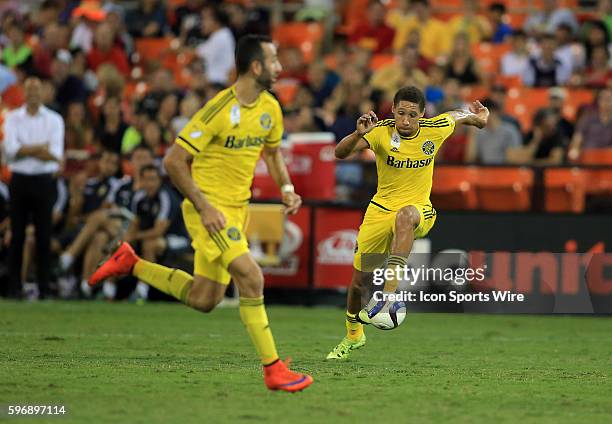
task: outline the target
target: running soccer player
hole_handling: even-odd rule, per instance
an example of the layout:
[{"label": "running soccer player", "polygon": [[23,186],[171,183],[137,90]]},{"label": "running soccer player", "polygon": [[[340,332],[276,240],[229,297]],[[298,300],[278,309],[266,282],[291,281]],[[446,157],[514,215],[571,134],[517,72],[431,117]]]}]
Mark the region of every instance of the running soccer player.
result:
[{"label": "running soccer player", "polygon": [[[352,350],[365,346],[366,339],[362,325],[369,322],[367,311],[361,307],[362,294],[366,293],[365,274],[373,271],[373,265],[368,260],[368,254],[388,254],[387,268],[405,267],[414,239],[426,236],[433,226],[436,219],[436,212],[429,199],[431,189],[435,155],[442,144],[453,132],[457,124],[471,125],[482,129],[486,124],[490,112],[478,101],[471,104],[469,110],[451,111],[430,119],[423,119],[425,104],[423,92],[414,87],[403,87],[395,94],[392,109],[394,118],[379,121],[373,110],[358,118],[355,131],[342,139],[336,148],[336,158],[343,159],[356,152],[369,148],[375,153],[378,178],[377,190],[368,207],[358,233],[353,276],[348,293],[346,319],[346,337],[328,354],[327,359],[346,359]],[[382,292],[396,292],[398,281],[392,279],[386,281]]]},{"label": "running soccer player", "polygon": [[169,177],[185,197],[182,207],[183,217],[195,250],[194,275],[175,269],[164,267],[137,257],[130,245],[124,242],[119,248],[90,278],[90,284],[94,285],[110,277],[130,274],[199,311],[210,312],[223,298],[228,284],[232,278],[240,292],[240,316],[260,357],[263,367],[265,384],[270,390],[299,391],[313,383],[311,376],[290,371],[277,353],[264,305],[262,272],[249,251],[244,229],[254,169],[261,152],[271,174],[280,188],[286,213],[295,214],[301,205],[301,197],[295,193],[279,148],[283,131],[281,108],[277,101],[268,91],[282,69],[277,57],[276,48],[268,37],[248,35],[240,38],[235,53],[238,80],[229,88],[221,91],[191,118],[167,153],[164,162]]}]

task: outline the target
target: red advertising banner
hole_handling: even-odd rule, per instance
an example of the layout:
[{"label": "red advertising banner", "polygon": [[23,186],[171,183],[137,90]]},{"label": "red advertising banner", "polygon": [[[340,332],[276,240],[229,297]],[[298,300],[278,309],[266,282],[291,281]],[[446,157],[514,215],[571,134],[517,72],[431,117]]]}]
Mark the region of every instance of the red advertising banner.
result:
[{"label": "red advertising banner", "polygon": [[[335,196],[335,139],[332,133],[301,133],[289,135],[288,145],[281,148],[293,183],[297,192],[306,200],[333,200]],[[269,174],[264,161],[260,159],[256,166],[252,189],[254,199],[275,199],[280,197],[279,189]]]},{"label": "red advertising banner", "polygon": [[364,213],[360,210],[321,208],[315,211],[315,217],[316,227],[314,232],[315,242],[315,257],[314,284],[315,288],[334,288],[349,287],[353,269],[353,261],[358,229]]},{"label": "red advertising banner", "polygon": [[281,263],[277,266],[267,266],[262,269],[264,274],[266,287],[285,288],[307,288],[309,279],[310,238],[312,235],[310,228],[310,221],[312,210],[309,206],[303,206],[296,215],[289,216],[285,225],[285,232],[283,241],[277,253],[281,259]]}]

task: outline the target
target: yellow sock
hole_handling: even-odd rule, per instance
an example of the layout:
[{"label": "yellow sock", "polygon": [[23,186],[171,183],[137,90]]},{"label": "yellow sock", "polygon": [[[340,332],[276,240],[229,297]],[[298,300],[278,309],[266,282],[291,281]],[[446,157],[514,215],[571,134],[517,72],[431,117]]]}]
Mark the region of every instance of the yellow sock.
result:
[{"label": "yellow sock", "polygon": [[[396,267],[404,268],[407,264],[407,258],[402,256],[396,255],[390,255],[387,264],[387,268],[395,271]],[[395,293],[399,284],[399,280],[395,277],[386,281],[383,288],[383,292],[388,293]]]},{"label": "yellow sock", "polygon": [[240,297],[240,305],[239,310],[241,319],[244,324],[255,347],[263,365],[267,365],[273,363],[279,358],[271,331],[269,325],[268,319],[263,300],[263,296],[256,298],[246,298]]},{"label": "yellow sock", "polygon": [[346,314],[346,320],[347,338],[353,341],[358,341],[362,336],[364,332],[363,329],[363,325],[356,320],[356,314],[353,314],[347,311]]},{"label": "yellow sock", "polygon": [[165,293],[172,296],[186,304],[189,292],[193,283],[193,277],[189,274],[181,270],[170,268],[140,259],[135,265],[132,274],[142,281],[147,283]]}]

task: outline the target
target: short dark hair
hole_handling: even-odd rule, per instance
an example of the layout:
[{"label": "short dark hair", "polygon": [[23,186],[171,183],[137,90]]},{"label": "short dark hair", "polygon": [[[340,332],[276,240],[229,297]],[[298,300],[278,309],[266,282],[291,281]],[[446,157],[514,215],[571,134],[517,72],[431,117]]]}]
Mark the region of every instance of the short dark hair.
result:
[{"label": "short dark hair", "polygon": [[482,101],[482,105],[487,108],[490,112],[498,112],[499,110],[499,105],[491,99],[490,98],[486,98]]},{"label": "short dark hair", "polygon": [[393,101],[394,106],[398,105],[400,101],[407,101],[418,104],[421,112],[425,109],[425,99],[424,95],[422,91],[416,87],[411,86],[401,88],[395,93]]},{"label": "short dark hair", "polygon": [[501,3],[498,2],[490,4],[489,9],[490,11],[495,12],[500,12],[501,14],[505,14],[506,12],[506,7],[504,3]]},{"label": "short dark hair", "polygon": [[227,13],[226,13],[224,9],[217,5],[210,5],[205,7],[205,9],[209,10],[212,14],[213,19],[219,24],[222,26],[228,26],[229,22],[229,18]]},{"label": "short dark hair", "polygon": [[142,150],[146,151],[152,155],[150,156],[154,156],[154,153],[150,146],[146,145],[147,144],[140,143],[133,148],[130,153],[130,157],[138,150]]},{"label": "short dark hair", "polygon": [[273,43],[270,37],[262,35],[249,34],[240,38],[236,47],[235,53],[236,69],[239,76],[248,72],[253,61],[257,61],[264,62],[264,53],[262,45],[264,43]]},{"label": "short dark hair", "polygon": [[140,177],[143,177],[146,171],[152,171],[156,173],[158,177],[161,177],[161,172],[159,168],[156,165],[152,164],[149,164],[142,166],[139,171]]}]

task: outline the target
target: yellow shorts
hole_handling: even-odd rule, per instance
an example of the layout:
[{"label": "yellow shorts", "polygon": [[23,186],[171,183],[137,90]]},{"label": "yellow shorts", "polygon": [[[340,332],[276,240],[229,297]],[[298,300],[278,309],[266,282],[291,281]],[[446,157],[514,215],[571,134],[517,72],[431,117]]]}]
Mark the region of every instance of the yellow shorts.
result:
[{"label": "yellow shorts", "polygon": [[[358,270],[366,272],[371,272],[375,268],[381,266],[380,260],[384,254],[389,253],[395,230],[395,220],[397,211],[388,211],[372,203],[370,203],[367,209],[358,234],[354,260],[354,267]],[[436,218],[436,212],[431,204],[412,204],[419,211],[420,217],[419,224],[415,230],[414,235],[416,239],[425,237],[434,225]],[[363,263],[363,254],[366,254],[366,261]],[[367,254],[377,254],[370,257]]]},{"label": "yellow shorts", "polygon": [[249,251],[248,244],[244,230],[246,226],[248,217],[248,206],[234,207],[214,206],[224,214],[226,221],[225,229],[213,234],[209,233],[204,227],[201,221],[200,216],[191,202],[185,200],[182,204],[182,212],[185,224],[192,241],[192,246],[195,250],[194,269],[194,274],[203,276],[218,283],[228,285],[231,279],[228,269],[231,262],[238,257]]}]

